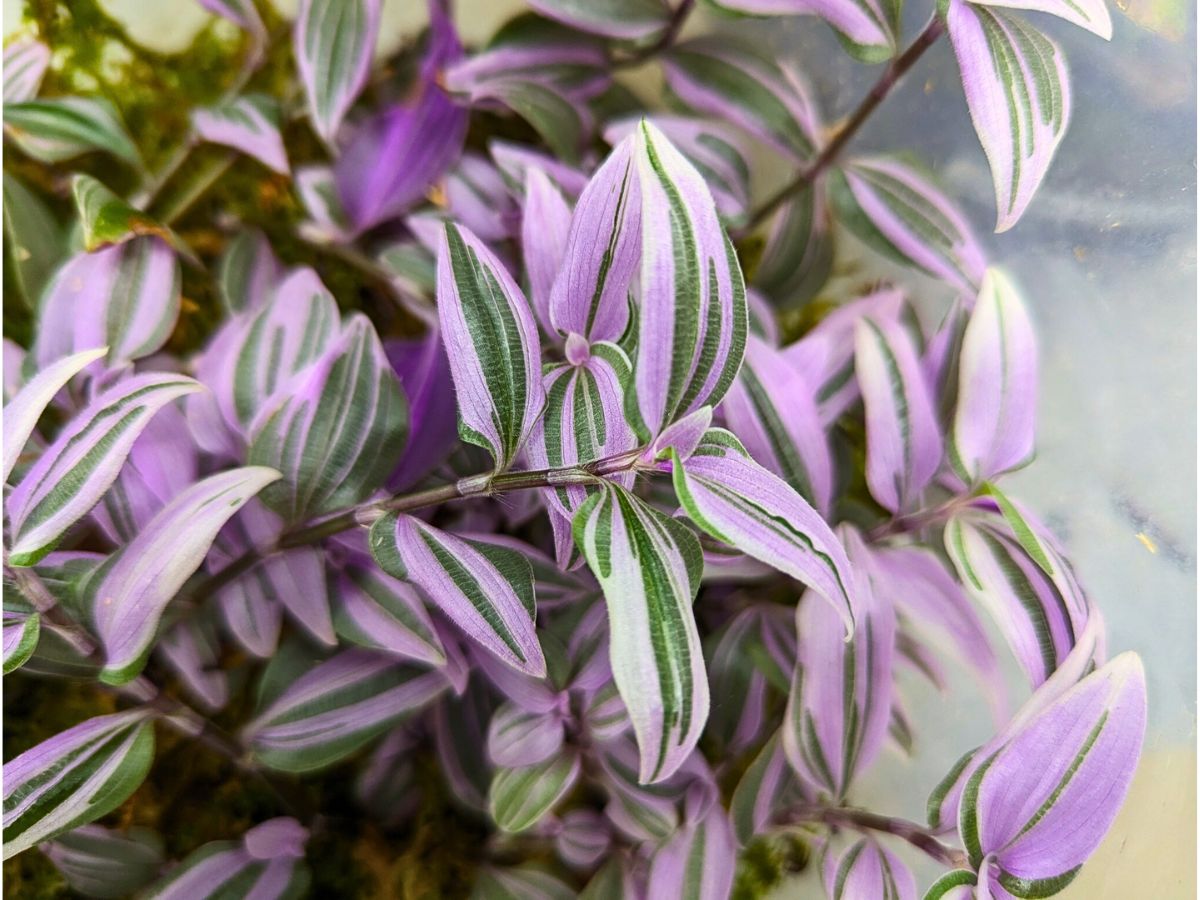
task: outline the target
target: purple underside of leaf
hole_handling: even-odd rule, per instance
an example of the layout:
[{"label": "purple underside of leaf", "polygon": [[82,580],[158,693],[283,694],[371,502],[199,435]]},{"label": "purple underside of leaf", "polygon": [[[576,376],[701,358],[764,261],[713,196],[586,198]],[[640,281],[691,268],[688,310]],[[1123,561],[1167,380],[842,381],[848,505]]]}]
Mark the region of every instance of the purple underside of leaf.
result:
[{"label": "purple underside of leaf", "polygon": [[547,335],[555,333],[550,310],[552,289],[566,256],[571,224],[571,208],[562,194],[542,169],[534,165],[525,169],[524,202],[521,231],[522,256],[530,287],[530,299],[543,330]]}]

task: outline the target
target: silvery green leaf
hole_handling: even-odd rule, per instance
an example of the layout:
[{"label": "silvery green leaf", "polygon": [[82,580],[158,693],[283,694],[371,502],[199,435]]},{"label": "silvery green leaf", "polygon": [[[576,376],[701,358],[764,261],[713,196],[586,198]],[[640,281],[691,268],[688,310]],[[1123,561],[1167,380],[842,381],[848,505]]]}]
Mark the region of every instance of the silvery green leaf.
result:
[{"label": "silvery green leaf", "polygon": [[510,868],[501,868],[488,865],[480,870],[469,900],[571,900],[576,896],[569,887],[552,875],[532,865],[527,865]]},{"label": "silvery green leaf", "polygon": [[7,606],[3,611],[3,674],[7,675],[19,668],[32,656],[38,644],[40,633],[40,617],[38,612],[11,610]]},{"label": "silvery green leaf", "polygon": [[14,274],[16,284],[28,306],[34,306],[66,249],[63,228],[38,196],[17,178],[6,171],[3,175],[3,199],[4,237],[6,248],[6,263]]},{"label": "silvery green leaf", "polygon": [[41,162],[58,163],[91,151],[106,151],[136,167],[141,167],[142,162],[137,149],[130,139],[113,106],[106,100],[95,98],[61,97],[6,104],[3,112],[5,134],[11,138],[22,151]]},{"label": "silvery green leaf", "polygon": [[137,709],[93,718],[60,733],[4,764],[3,859],[7,859],[35,845],[102,817],[120,805],[140,785],[153,759],[154,737],[149,710]]},{"label": "silvery green leaf", "polygon": [[314,129],[327,145],[334,146],[343,119],[366,83],[379,31],[381,0],[302,0],[294,28],[294,50],[297,67],[305,92]]},{"label": "silvery green leaf", "polygon": [[242,96],[215,106],[195,110],[192,115],[194,128],[202,140],[231,147],[252,157],[279,174],[288,175],[290,168],[280,129],[280,111],[278,103],[271,97],[259,94]]},{"label": "silvery green leaf", "polygon": [[495,771],[489,793],[489,811],[492,819],[503,832],[520,833],[534,826],[570,791],[579,775],[581,763],[579,754],[572,750],[566,750],[538,763],[518,768],[499,768]]},{"label": "silvery green leaf", "polygon": [[3,52],[3,104],[8,105],[31,100],[36,96],[45,72],[51,62],[51,50],[46,44],[27,36],[17,38],[6,45]]},{"label": "silvery green leaf", "polygon": [[531,0],[530,6],[542,14],[579,30],[612,38],[626,40],[645,40],[655,36],[665,28],[670,18],[670,11],[664,0]]}]

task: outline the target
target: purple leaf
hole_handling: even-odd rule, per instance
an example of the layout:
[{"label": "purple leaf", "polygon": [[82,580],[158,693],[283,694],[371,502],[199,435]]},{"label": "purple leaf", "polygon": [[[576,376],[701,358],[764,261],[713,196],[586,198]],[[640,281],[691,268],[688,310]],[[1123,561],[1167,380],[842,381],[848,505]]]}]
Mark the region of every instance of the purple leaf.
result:
[{"label": "purple leaf", "polygon": [[214,712],[223,708],[229,700],[228,674],[220,665],[220,645],[210,619],[194,614],[164,633],[155,648],[159,658],[175,672],[186,691],[207,711]]},{"label": "purple leaf", "polygon": [[657,850],[651,860],[647,897],[687,897],[699,900],[724,900],[730,896],[736,867],[736,848],[731,827],[723,809],[717,803],[701,821],[686,824],[667,842]]},{"label": "purple leaf", "polygon": [[666,27],[671,13],[663,0],[563,0],[531,0],[530,6],[540,13],[578,30],[611,38],[637,41],[649,39],[660,33]]},{"label": "purple leaf", "polygon": [[551,755],[540,763],[514,768],[499,768],[495,771],[489,792],[489,814],[501,831],[508,833],[519,833],[530,829],[545,817],[574,786],[580,774],[581,758],[577,749],[567,748],[563,752]]},{"label": "purple leaf", "polygon": [[438,311],[458,400],[461,438],[491,451],[498,472],[507,468],[525,442],[545,403],[537,329],[531,309],[510,275],[491,251],[471,232],[449,223],[445,228],[438,258]]},{"label": "purple leaf", "polygon": [[679,821],[679,812],[677,806],[678,793],[673,779],[664,784],[649,786],[640,783],[638,775],[638,750],[633,740],[627,737],[620,737],[600,745],[599,759],[601,770],[600,781],[610,799],[604,810],[606,817],[633,843],[662,842],[675,831]]},{"label": "purple leaf", "polygon": [[814,788],[842,799],[855,776],[872,762],[885,742],[890,713],[892,690],[892,662],[895,644],[895,614],[889,602],[877,595],[866,561],[866,547],[853,530],[844,530],[849,556],[855,561],[858,590],[858,614],[853,638],[845,641],[843,622],[829,605],[803,597],[797,612],[798,659],[783,728],[783,741],[789,760],[797,772]]},{"label": "purple leaf", "polygon": [[565,254],[550,296],[550,319],[555,329],[563,335],[578,334],[592,341],[615,341],[621,337],[627,326],[629,315],[628,293],[641,255],[641,218],[638,174],[634,167],[634,139],[626,139],[616,146],[585,187],[575,207],[566,241]]},{"label": "purple leaf", "polygon": [[153,645],[159,619],[170,600],[203,561],[215,537],[225,522],[262,488],[279,477],[279,472],[261,467],[246,467],[211,476],[181,492],[148,523],[135,539],[115,552],[87,582],[87,597],[98,637],[105,651],[105,667],[100,676],[105,683],[124,684],[139,673]]},{"label": "purple leaf", "polygon": [[343,651],[322,663],[288,685],[281,695],[243,729],[242,738],[251,747],[256,758],[271,769],[297,773],[320,770],[347,756],[408,717],[428,706],[450,686],[440,671],[420,669],[398,663],[393,656],[358,648]]},{"label": "purple leaf", "polygon": [[134,442],[156,412],[171,401],[201,388],[192,378],[161,373],[134,376],[116,384],[72,418],[8,497],[6,507],[11,529],[8,563],[17,566],[33,565],[56,545],[68,528],[89,511],[98,502],[116,478]]},{"label": "purple leaf", "polygon": [[560,161],[551,155],[526,146],[497,139],[493,139],[489,144],[489,151],[501,175],[514,193],[523,189],[529,168],[537,168],[544,172],[566,197],[573,201],[577,199],[589,180],[587,175],[576,168]]},{"label": "purple leaf", "polygon": [[1041,12],[1060,17],[1089,31],[1107,40],[1112,40],[1112,22],[1106,3],[1101,0],[1000,0],[982,0],[982,5]]},{"label": "purple leaf", "polygon": [[290,169],[280,130],[280,112],[278,103],[268,95],[254,94],[242,96],[216,106],[195,110],[192,115],[194,129],[201,140],[231,147],[255,159],[279,174],[289,175]]},{"label": "purple leaf", "polygon": [[[42,414],[62,388],[77,374],[94,361],[106,355],[107,347],[85,350],[54,362],[45,367],[26,383],[21,388],[4,406],[3,425],[3,480],[7,481],[23,450],[32,435]],[[10,351],[6,346],[5,355]]]},{"label": "purple leaf", "polygon": [[567,252],[572,215],[570,206],[559,190],[542,169],[531,165],[525,169],[524,198],[521,232],[522,258],[529,281],[531,302],[544,332],[549,335],[555,334],[551,319],[551,293]]},{"label": "purple leaf", "polygon": [[140,785],[153,759],[154,737],[149,711],[141,708],[93,718],[51,737],[4,764],[3,859],[9,858],[45,840],[98,819],[119,806]]},{"label": "purple leaf", "polygon": [[545,675],[545,661],[535,631],[535,603],[530,564],[519,553],[510,549],[476,541],[470,541],[432,527],[411,516],[391,514],[380,519],[371,527],[371,552],[384,571],[394,577],[414,583],[467,635],[512,667],[538,677]]},{"label": "purple leaf", "polygon": [[643,503],[622,487],[606,482],[577,510],[573,522],[574,537],[603,590],[609,614],[611,664],[615,682],[628,709],[640,751],[639,780],[645,784],[671,777],[695,747],[708,715],[709,694],[698,632],[691,606],[698,588],[702,561],[698,543],[687,527]]},{"label": "purple leaf", "polygon": [[665,460],[672,454],[681,461],[690,458],[695,452],[708,432],[713,416],[711,407],[704,406],[675,421],[658,434],[641,456],[642,460],[647,463]]},{"label": "purple leaf", "polygon": [[775,813],[787,806],[789,801],[802,795],[802,788],[789,764],[780,733],[775,733],[765,744],[739,781],[731,799],[729,813],[735,837],[740,846],[745,846],[757,835],[767,830]]},{"label": "purple leaf", "polygon": [[760,52],[752,46],[723,37],[703,38],[679,44],[663,56],[663,70],[669,90],[692,110],[716,119],[733,123],[797,162],[809,161],[817,148],[822,125],[808,85],[791,64]]},{"label": "purple leaf", "polygon": [[788,361],[785,355],[754,335],[748,339],[745,363],[720,408],[730,430],[738,437],[754,459],[783,479],[820,512],[828,514],[833,491],[833,463],[828,440],[817,406],[814,389]]},{"label": "purple leaf", "polygon": [[217,279],[221,297],[227,311],[232,315],[242,311],[257,311],[266,304],[284,275],[283,268],[265,235],[257,229],[248,228],[241,231],[228,243],[218,263]]},{"label": "purple leaf", "polygon": [[992,9],[959,0],[949,0],[945,18],[957,59],[971,117],[992,170],[998,213],[997,232],[1011,228],[1024,212],[1046,172],[1068,125],[1071,103],[1065,60],[1058,45],[1023,21]]},{"label": "purple leaf", "polygon": [[627,414],[637,413],[642,421],[638,430],[650,438],[676,420],[701,407],[715,405],[725,394],[742,362],[747,332],[747,314],[741,269],[731,245],[718,220],[712,198],[700,174],[654,126],[644,121],[638,130],[634,154],[640,184],[643,245],[638,342],[634,387],[626,402]]},{"label": "purple leaf", "polygon": [[956,472],[971,486],[1027,463],[1034,453],[1038,370],[1036,335],[1024,306],[1009,280],[997,270],[989,268],[966,328],[959,358],[958,396],[949,455]]},{"label": "purple leaf", "polygon": [[579,870],[591,870],[600,862],[609,856],[612,845],[611,828],[601,815],[589,809],[583,808],[569,811],[561,817],[559,828],[554,840],[556,852],[567,865]]},{"label": "purple leaf", "polygon": [[267,36],[265,27],[258,13],[253,0],[196,0],[199,4],[213,14],[226,19],[232,22],[251,34],[258,41],[265,41]]},{"label": "purple leaf", "polygon": [[329,166],[311,165],[297,168],[293,173],[293,183],[303,206],[311,218],[297,225],[297,233],[306,240],[319,244],[342,244],[351,242],[354,237],[353,229],[339,193],[334,171]]},{"label": "purple leaf", "polygon": [[891,900],[917,900],[916,884],[912,873],[898,856],[878,844],[873,838],[863,837],[847,848],[826,872],[826,895],[832,900],[855,900],[859,898],[887,898]]},{"label": "purple leaf", "polygon": [[469,900],[505,900],[509,898],[520,898],[524,900],[572,900],[575,892],[555,877],[531,864],[507,868],[485,865],[480,868],[478,878]]},{"label": "purple leaf", "polygon": [[294,28],[294,50],[298,72],[306,94],[313,128],[327,145],[334,146],[341,122],[366,83],[379,30],[381,0],[302,0]]},{"label": "purple leaf", "polygon": [[859,321],[855,330],[855,371],[865,406],[867,441],[866,477],[873,497],[884,507],[895,514],[910,510],[921,499],[922,491],[940,468],[943,454],[943,444],[932,396],[910,335],[898,321],[867,316]]},{"label": "purple leaf", "polygon": [[766,242],[754,273],[753,284],[781,306],[796,307],[812,299],[828,280],[833,264],[833,244],[829,206],[824,178],[818,179],[810,188],[783,205],[772,217],[765,238]]},{"label": "purple leaf", "polygon": [[91,253],[80,253],[64,263],[47,286],[40,305],[38,330],[32,354],[41,368],[70,353],[107,345],[109,366],[148,356],[162,347],[174,329],[180,308],[180,271],[175,255],[162,239],[146,235]]},{"label": "purple leaf", "polygon": [[437,82],[443,68],[461,57],[463,48],[441,2],[429,0],[431,27],[429,44],[418,75],[414,96],[403,104],[391,106],[357,127],[334,168],[340,198],[356,233],[397,217],[419,202],[461,154],[467,127],[467,110],[452,102]]},{"label": "purple leaf", "polygon": [[12,41],[3,49],[3,101],[5,105],[29,101],[35,98],[46,70],[51,60],[51,49],[45,44],[29,37],[23,37]]},{"label": "purple leaf", "polygon": [[814,588],[842,618],[846,633],[854,630],[859,600],[852,570],[840,542],[817,512],[785,482],[753,461],[729,433],[715,430],[691,459],[672,465],[676,495],[690,519],[706,533]]},{"label": "purple leaf", "polygon": [[838,219],[870,247],[889,259],[918,268],[963,290],[974,290],[982,278],[985,265],[984,255],[963,215],[934,183],[912,166],[893,157],[856,158],[830,176],[830,191]]},{"label": "purple leaf", "polygon": [[992,884],[1021,895],[1046,896],[1062,888],[1099,845],[1122,804],[1138,761],[1145,728],[1146,704],[1144,671],[1139,657],[1125,652],[1050,702],[1012,734],[1001,748],[989,754],[967,782],[960,809],[959,830],[972,863]]},{"label": "purple leaf", "polygon": [[263,493],[263,502],[291,522],[298,522],[360,502],[370,495],[394,468],[408,434],[407,402],[370,321],[363,314],[354,314],[322,355],[290,384],[274,408],[264,406],[251,427],[252,437],[247,456],[249,463],[272,466],[282,471],[283,479]]},{"label": "purple leaf", "polygon": [[563,717],[556,712],[536,713],[527,711],[515,703],[509,702],[500,706],[492,717],[488,730],[487,743],[489,757],[496,766],[513,768],[538,764],[559,753],[563,745],[564,736]]},{"label": "purple leaf", "polygon": [[900,5],[889,0],[713,0],[718,7],[727,10],[759,16],[796,15],[816,15],[833,28],[847,51],[862,62],[883,62],[895,53],[899,30]]},{"label": "purple leaf", "polygon": [[[466,228],[483,241],[493,246],[517,235],[519,212],[500,172],[487,158],[479,154],[467,152],[447,175],[444,186],[447,218]],[[441,228],[436,228],[432,246],[435,253],[441,240]],[[417,216],[412,216],[405,222],[412,228]]]}]

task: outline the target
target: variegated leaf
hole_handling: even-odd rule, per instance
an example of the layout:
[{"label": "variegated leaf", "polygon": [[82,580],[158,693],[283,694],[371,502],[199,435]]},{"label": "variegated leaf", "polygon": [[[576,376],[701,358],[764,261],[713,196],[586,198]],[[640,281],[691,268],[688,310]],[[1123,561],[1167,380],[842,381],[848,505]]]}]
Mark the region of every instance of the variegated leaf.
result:
[{"label": "variegated leaf", "polygon": [[302,0],[294,29],[295,44],[294,51],[301,82],[304,87],[313,128],[327,145],[334,146],[341,122],[366,83],[379,31],[381,0]]},{"label": "variegated leaf", "polygon": [[3,814],[3,859],[7,859],[39,843],[100,818],[120,805],[140,785],[151,763],[154,751],[154,734],[148,710],[136,709],[90,719],[47,740],[7,762],[3,768],[4,795]]},{"label": "variegated leaf", "polygon": [[280,110],[277,102],[267,95],[254,94],[242,96],[215,106],[195,110],[192,115],[194,129],[201,140],[231,147],[257,160],[277,173],[288,175],[290,169],[280,130]]},{"label": "variegated leaf", "polygon": [[142,162],[137,149],[130,139],[113,106],[106,100],[97,98],[60,97],[4,104],[4,132],[29,156],[46,163],[58,163],[92,151],[106,151],[135,167],[141,167]]},{"label": "variegated leaf", "polygon": [[64,877],[71,888],[88,897],[103,898],[116,898],[128,896],[142,888],[154,878],[163,864],[163,841],[156,832],[135,826],[124,833],[95,825],[86,825],[66,833],[39,847]]},{"label": "variegated leaf", "polygon": [[404,665],[390,655],[357,648],[341,652],[295,680],[243,730],[242,735],[257,760],[269,768],[289,772],[308,772],[324,768],[348,756],[401,721],[427,707],[450,686],[441,672]]},{"label": "variegated leaf", "polygon": [[732,895],[737,853],[731,825],[720,803],[713,805],[705,816],[694,822],[688,822],[657,850],[651,860],[646,896],[692,898],[696,900],[725,900]]},{"label": "variegated leaf", "polygon": [[698,541],[684,525],[659,513],[619,486],[605,482],[576,512],[573,524],[574,538],[603,589],[609,613],[611,663],[615,682],[629,711],[640,749],[639,780],[645,784],[670,777],[693,750],[708,716],[709,696],[698,632],[691,606],[699,585],[702,562]]},{"label": "variegated leaf", "polygon": [[19,668],[31,657],[37,647],[40,635],[40,615],[32,610],[20,610],[10,609],[6,606],[3,612],[3,674],[7,675]]},{"label": "variegated leaf", "polygon": [[554,333],[550,307],[553,287],[567,253],[572,216],[571,207],[559,189],[542,169],[536,166],[529,166],[525,171],[521,232],[522,257],[528,281],[530,294],[529,298],[543,331],[549,336]]},{"label": "variegated leaf", "polygon": [[470,896],[470,900],[572,900],[575,896],[574,891],[554,876],[532,865],[526,865],[509,868],[500,868],[489,865],[482,867]]},{"label": "variegated leaf", "polygon": [[713,0],[719,8],[740,13],[763,16],[792,15],[816,15],[832,27],[848,52],[860,61],[872,63],[885,61],[894,55],[899,34],[901,5],[897,0]]},{"label": "variegated leaf", "polygon": [[644,121],[638,129],[634,154],[641,189],[642,255],[638,344],[633,385],[626,398],[626,411],[644,437],[654,437],[671,423],[700,408],[717,404],[727,391],[742,362],[748,327],[744,285],[738,259],[718,220],[711,194],[699,173],[654,126]]},{"label": "variegated leaf", "polygon": [[298,522],[360,502],[370,495],[390,472],[403,447],[408,431],[407,403],[371,323],[364,315],[354,314],[322,355],[292,383],[274,410],[266,407],[255,421],[247,459],[251,464],[273,466],[284,475],[281,481],[264,492],[262,501],[290,522]]},{"label": "variegated leaf", "polygon": [[754,270],[752,284],[769,296],[774,303],[784,307],[797,307],[813,299],[826,283],[832,271],[834,250],[831,218],[825,178],[819,178],[809,188],[781,206],[770,221],[761,256]]},{"label": "variegated leaf", "polygon": [[3,48],[3,102],[5,106],[31,100],[35,98],[51,59],[51,50],[46,44],[29,37],[18,37]]},{"label": "variegated leaf", "polygon": [[1066,131],[1071,104],[1065,59],[1059,46],[1022,20],[993,9],[961,0],[948,0],[945,18],[958,63],[971,117],[992,170],[998,214],[996,231],[1001,232],[1011,228],[1022,215],[1043,178]]},{"label": "variegated leaf", "polygon": [[555,806],[573,787],[579,775],[581,763],[579,754],[573,750],[554,755],[542,762],[518,768],[499,768],[495,772],[489,793],[489,812],[492,819],[503,832],[520,833],[532,827],[551,811]]},{"label": "variegated leaf", "polygon": [[109,684],[124,684],[141,671],[151,650],[162,613],[175,594],[202,563],[223,524],[266,485],[280,478],[277,471],[262,467],[246,467],[212,475],[181,492],[155,516],[133,540],[108,558],[86,583],[87,601],[98,636],[105,652],[105,666],[99,678]]},{"label": "variegated leaf", "polygon": [[870,837],[862,837],[846,849],[826,870],[826,894],[829,900],[855,900],[869,897],[884,900],[916,900],[917,892],[915,880],[912,873],[900,858]]},{"label": "variegated leaf", "polygon": [[773,815],[780,809],[785,808],[790,799],[795,799],[802,795],[801,786],[788,762],[781,735],[777,732],[766,743],[756,756],[738,783],[731,799],[729,812],[735,838],[740,846],[744,846],[769,827]]},{"label": "variegated leaf", "polygon": [[161,373],[150,373],[125,379],[100,395],[69,422],[52,444],[46,449],[9,496],[6,506],[11,528],[8,563],[18,566],[31,566],[53,549],[66,530],[94,506],[116,478],[136,438],[153,415],[166,404],[201,387],[189,377]]},{"label": "variegated leaf", "polygon": [[223,304],[230,315],[243,311],[256,311],[266,304],[283,276],[282,265],[276,257],[266,236],[257,229],[248,228],[239,232],[227,245],[218,262],[217,284]]},{"label": "variegated leaf", "polygon": [[518,551],[488,543],[468,540],[430,526],[412,516],[389,514],[378,520],[370,529],[371,554],[388,575],[416,584],[464,633],[509,665],[521,671],[539,677],[546,674],[545,661],[535,630],[535,601],[531,566]]},{"label": "variegated leaf", "polygon": [[383,573],[355,563],[343,568],[331,583],[331,591],[334,597],[334,625],[339,636],[353,643],[437,667],[446,663],[445,651],[426,610],[422,598],[413,586],[394,579]]},{"label": "variegated leaf", "polygon": [[853,630],[857,615],[858,599],[853,571],[840,542],[821,517],[798,493],[779,478],[750,459],[738,441],[727,432],[713,430],[690,460],[672,463],[675,491],[688,517],[706,533],[814,588],[840,616],[848,633]]},{"label": "variegated leaf", "polygon": [[885,157],[855,159],[829,175],[830,194],[838,220],[873,250],[894,261],[915,267],[962,290],[972,290],[978,287],[985,265],[984,254],[963,215],[930,178],[902,160]]},{"label": "variegated leaf", "polygon": [[530,6],[545,16],[585,32],[623,40],[644,40],[653,37],[665,28],[670,18],[670,12],[664,0],[531,0]]}]

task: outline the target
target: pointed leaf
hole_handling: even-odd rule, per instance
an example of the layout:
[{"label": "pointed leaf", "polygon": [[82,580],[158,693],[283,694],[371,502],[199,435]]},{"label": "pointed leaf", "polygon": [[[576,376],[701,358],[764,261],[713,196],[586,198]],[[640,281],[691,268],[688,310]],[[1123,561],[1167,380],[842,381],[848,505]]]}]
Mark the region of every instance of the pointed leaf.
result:
[{"label": "pointed leaf", "polygon": [[445,652],[418,592],[411,586],[372,569],[355,564],[344,568],[333,583],[335,600],[334,625],[339,636],[350,642],[435,666],[443,665],[446,661]]},{"label": "pointed leaf", "polygon": [[5,133],[13,139],[22,151],[41,162],[53,164],[96,150],[106,151],[136,167],[143,165],[140,156],[111,104],[106,100],[94,98],[61,97],[5,104],[3,114]]},{"label": "pointed leaf", "polygon": [[683,762],[695,746],[708,715],[709,697],[698,633],[691,607],[697,590],[702,563],[698,542],[686,527],[656,511],[616,484],[604,483],[576,512],[573,524],[574,538],[603,589],[609,613],[611,663],[615,682],[629,711],[641,752],[639,780],[647,784],[668,778]]},{"label": "pointed leaf", "polygon": [[87,175],[75,174],[71,180],[72,193],[81,222],[84,249],[91,252],[130,240],[137,236],[153,236],[173,244],[179,241],[168,228],[119,197],[100,181]]},{"label": "pointed leaf", "polygon": [[257,229],[243,229],[229,242],[218,263],[217,282],[222,301],[228,313],[233,314],[244,310],[255,311],[264,306],[283,276],[282,267],[265,235]]},{"label": "pointed leaf", "polygon": [[96,631],[107,656],[100,680],[112,684],[125,684],[140,672],[152,647],[160,617],[170,600],[202,563],[219,530],[230,517],[266,485],[280,478],[277,471],[261,467],[244,467],[208,477],[179,494],[155,516],[133,541],[116,552],[89,578],[86,589]]},{"label": "pointed leaf", "polygon": [[538,677],[545,675],[545,662],[535,631],[535,601],[530,564],[518,552],[491,544],[467,540],[432,527],[411,516],[390,513],[377,521],[370,530],[371,553],[387,574],[416,584],[463,632],[512,667]]},{"label": "pointed leaf", "polygon": [[242,737],[262,764],[276,770],[299,773],[319,770],[345,758],[401,721],[424,709],[450,686],[441,672],[402,665],[389,655],[357,648],[344,651],[320,664],[296,680],[243,730]]},{"label": "pointed leaf", "polygon": [[1106,4],[1101,0],[982,0],[982,5],[1041,12],[1060,17],[1089,31],[1107,40],[1112,38],[1112,21]]},{"label": "pointed leaf", "polygon": [[277,102],[267,95],[255,94],[242,96],[215,106],[196,110],[192,113],[193,127],[201,140],[234,148],[257,160],[277,173],[288,175],[290,169],[280,130],[280,110]]},{"label": "pointed leaf", "polygon": [[706,442],[689,461],[672,465],[675,491],[690,519],[708,534],[814,588],[842,618],[847,632],[854,629],[858,600],[851,566],[839,541],[818,513],[782,480],[754,462],[728,432],[713,431],[714,438]]},{"label": "pointed leaf", "polygon": [[767,828],[774,812],[786,806],[789,796],[799,793],[799,786],[787,759],[780,734],[776,733],[765,744],[738,783],[730,802],[730,816],[735,837],[740,846],[744,846]]},{"label": "pointed leaf", "polygon": [[858,898],[877,897],[889,900],[916,900],[917,894],[915,880],[910,870],[897,855],[879,845],[873,838],[865,837],[855,842],[840,855],[833,867],[832,874],[826,885],[827,895],[831,900],[854,900]]},{"label": "pointed leaf", "polygon": [[381,0],[302,0],[294,29],[296,62],[314,129],[326,144],[334,146],[341,122],[366,83],[379,31]]},{"label": "pointed leaf", "polygon": [[855,370],[866,411],[867,450],[866,475],[872,496],[883,506],[894,513],[910,510],[920,499],[923,491],[940,467],[943,454],[943,444],[932,397],[909,333],[896,321],[868,316],[857,323],[855,337]]},{"label": "pointed leaf", "polygon": [[958,397],[950,448],[950,460],[956,471],[971,486],[1027,463],[1034,453],[1038,369],[1036,339],[1028,314],[1009,280],[996,269],[988,269],[966,328],[959,358]]},{"label": "pointed leaf", "polygon": [[1065,61],[1059,46],[1024,21],[993,9],[958,0],[949,0],[945,17],[958,63],[971,117],[992,170],[998,215],[996,231],[1006,231],[1021,217],[1048,169],[1069,121],[1071,102]]},{"label": "pointed leaf", "polygon": [[731,895],[736,865],[736,848],[730,824],[720,804],[716,804],[701,821],[687,824],[655,852],[651,860],[647,897],[685,897],[700,900],[724,900]]},{"label": "pointed leaf", "polygon": [[820,179],[812,186],[783,205],[770,221],[762,254],[754,271],[752,281],[755,287],[767,294],[776,303],[785,307],[798,307],[815,297],[829,278],[833,262],[833,239],[825,179]]},{"label": "pointed leaf", "polygon": [[900,3],[889,0],[713,0],[720,9],[761,16],[792,15],[816,15],[832,27],[848,52],[860,61],[873,63],[885,61],[894,55],[899,31]]},{"label": "pointed leaf", "polygon": [[519,833],[532,827],[554,808],[557,803],[570,791],[578,777],[580,769],[580,757],[575,751],[570,751],[550,757],[543,762],[521,768],[498,768],[494,774],[489,795],[489,814],[502,832]]},{"label": "pointed leaf", "polygon": [[490,450],[495,460],[497,472],[506,469],[524,443],[546,400],[541,381],[541,360],[536,326],[530,307],[504,266],[471,232],[449,223],[445,228],[438,258],[438,311],[460,409],[460,434],[464,440]]},{"label": "pointed leaf", "polygon": [[33,565],[52,549],[68,529],[98,502],[117,476],[137,436],[160,407],[201,387],[190,378],[162,373],[151,373],[128,378],[106,391],[72,419],[8,497],[7,510],[12,531],[8,563],[19,566]]},{"label": "pointed leaf", "polygon": [[100,818],[120,805],[140,785],[151,763],[154,751],[154,736],[148,710],[136,709],[92,718],[33,747],[4,765],[3,859],[7,859],[41,842]]},{"label": "pointed leaf", "polygon": [[162,839],[151,830],[135,827],[126,834],[95,825],[86,825],[60,836],[39,848],[52,862],[73,889],[89,897],[106,898],[120,898],[134,893],[154,878],[163,863]]},{"label": "pointed leaf", "polygon": [[15,283],[20,295],[30,308],[34,307],[66,251],[64,230],[54,215],[38,195],[9,172],[3,172],[3,185],[4,243],[7,251],[5,262],[15,277]]},{"label": "pointed leaf", "polygon": [[51,60],[51,50],[46,44],[28,37],[15,39],[5,47],[3,53],[3,102],[6,107],[11,104],[21,103],[35,98],[46,70]]},{"label": "pointed leaf", "polygon": [[247,462],[279,468],[283,479],[263,493],[263,502],[292,523],[358,503],[374,492],[391,471],[406,439],[408,427],[407,403],[371,323],[365,316],[355,313],[325,352],[287,388],[289,395],[272,411],[266,408],[253,425]]},{"label": "pointed leaf", "polygon": [[644,40],[659,34],[666,26],[669,19],[669,10],[662,0],[531,0],[530,6],[542,14],[579,30],[611,38],[626,40]]},{"label": "pointed leaf", "polygon": [[560,191],[541,168],[530,166],[525,170],[524,193],[521,233],[522,258],[529,281],[531,303],[544,332],[553,335],[554,329],[551,319],[551,299],[553,286],[567,253],[572,215],[570,206]]},{"label": "pointed leaf", "polygon": [[35,612],[23,612],[13,611],[6,608],[3,612],[3,674],[7,675],[19,668],[31,657],[37,647],[40,635],[40,616]]}]

